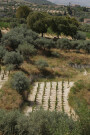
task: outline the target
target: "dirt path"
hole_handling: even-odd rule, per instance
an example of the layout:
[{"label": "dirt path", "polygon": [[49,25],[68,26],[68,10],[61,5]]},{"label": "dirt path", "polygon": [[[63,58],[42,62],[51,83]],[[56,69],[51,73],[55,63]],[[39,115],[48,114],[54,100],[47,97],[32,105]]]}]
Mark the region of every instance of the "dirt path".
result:
[{"label": "dirt path", "polygon": [[88,73],[85,68],[84,71],[83,75],[86,76],[88,75]]},{"label": "dirt path", "polygon": [[2,34],[5,34],[9,32],[11,30],[8,28],[6,29],[4,28],[1,29]]},{"label": "dirt path", "polygon": [[70,116],[71,115],[75,115],[75,114],[74,110],[70,107],[68,101],[68,97],[70,90],[74,83],[75,82],[61,81],[59,82],[36,82],[33,87],[32,91],[28,97],[28,101],[30,102],[30,106],[27,106],[25,110],[26,115],[27,114],[31,112],[36,109],[39,109],[41,106],[44,110],[48,110],[53,111],[55,110],[58,111],[62,111],[66,113]]},{"label": "dirt path", "polygon": [[8,79],[8,72],[5,74],[3,70],[2,70],[0,74],[0,90],[4,84]]}]

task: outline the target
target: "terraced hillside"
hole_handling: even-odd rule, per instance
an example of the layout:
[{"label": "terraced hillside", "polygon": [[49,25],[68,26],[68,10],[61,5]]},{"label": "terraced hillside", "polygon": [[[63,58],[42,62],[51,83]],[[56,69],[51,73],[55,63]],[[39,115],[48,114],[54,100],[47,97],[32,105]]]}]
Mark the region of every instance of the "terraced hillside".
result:
[{"label": "terraced hillside", "polygon": [[29,96],[28,97],[28,101],[30,102],[30,106],[27,107],[25,111],[26,111],[26,113],[32,112],[33,110],[38,109],[41,107],[45,110],[49,110],[52,111],[56,110],[58,111],[62,111],[68,114],[68,115],[75,114],[73,110],[70,107],[68,103],[68,95],[70,91],[70,89],[73,85],[73,82],[63,81],[59,81],[61,82],[37,82],[35,83],[31,92]]}]

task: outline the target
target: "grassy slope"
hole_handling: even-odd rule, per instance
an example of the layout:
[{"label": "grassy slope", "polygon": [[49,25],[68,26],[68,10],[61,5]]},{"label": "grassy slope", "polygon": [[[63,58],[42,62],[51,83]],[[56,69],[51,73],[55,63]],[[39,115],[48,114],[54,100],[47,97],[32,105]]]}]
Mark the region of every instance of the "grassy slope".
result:
[{"label": "grassy slope", "polygon": [[71,92],[69,96],[69,102],[72,107],[77,108],[78,106],[78,102],[76,101],[82,101],[82,105],[83,104],[87,105],[88,108],[90,108],[90,76],[88,75],[86,76],[85,76],[81,79],[75,83],[74,87],[71,88]]},{"label": "grassy slope", "polygon": [[[79,72],[81,71],[70,67],[69,64],[70,62],[74,62],[78,64],[81,64],[79,63],[84,64],[90,64],[90,63],[86,63],[88,62],[87,61],[89,62],[90,57],[90,55],[86,54],[83,54],[71,52],[67,52],[55,49],[52,51],[55,52],[59,53],[60,57],[58,58],[52,57],[48,57],[41,53],[35,56],[34,56],[31,58],[30,59],[31,62],[28,63],[24,62],[22,66],[22,68],[30,74],[35,74],[37,75],[41,73],[39,69],[36,67],[35,62],[38,60],[42,59],[48,62],[49,66],[50,67],[46,68],[45,74],[44,74],[47,79],[48,80],[52,79],[57,80],[59,80],[63,78],[66,79],[68,78],[75,79],[76,76],[77,78],[77,75],[82,74]],[[46,72],[47,70],[47,74],[46,76]]]},{"label": "grassy slope", "polygon": [[85,78],[85,76],[80,80],[76,82],[72,88],[71,87],[71,91],[69,95],[69,103],[74,109],[79,117],[80,121],[80,123],[82,130],[82,134],[85,135],[90,135],[90,75],[86,76]]}]

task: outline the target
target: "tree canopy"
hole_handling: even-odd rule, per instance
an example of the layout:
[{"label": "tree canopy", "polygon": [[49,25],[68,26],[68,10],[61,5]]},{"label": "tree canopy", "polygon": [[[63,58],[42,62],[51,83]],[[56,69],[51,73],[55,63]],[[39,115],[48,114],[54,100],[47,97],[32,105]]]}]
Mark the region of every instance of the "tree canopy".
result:
[{"label": "tree canopy", "polygon": [[62,33],[67,36],[68,36],[68,35],[73,37],[76,33],[78,29],[77,29],[79,25],[78,21],[74,18],[66,17],[58,17],[56,16],[52,18],[51,29],[52,27],[53,32],[57,34],[58,36],[62,34],[60,33]]},{"label": "tree canopy", "polygon": [[17,72],[13,75],[10,83],[12,88],[16,90],[21,94],[24,93],[22,92],[29,89],[29,81],[25,74],[24,73],[19,71],[20,72]]},{"label": "tree canopy", "polygon": [[4,62],[6,65],[10,65],[11,64],[15,66],[15,68],[19,67],[23,62],[23,57],[19,54],[21,53],[15,52],[7,52],[4,57]]},{"label": "tree canopy", "polygon": [[32,30],[37,32],[38,33],[42,33],[42,37],[43,37],[43,33],[46,33],[47,32],[48,24],[48,14],[39,12],[35,12],[35,13],[30,14],[27,19],[27,23],[28,25]]},{"label": "tree canopy", "polygon": [[21,6],[17,9],[16,13],[16,17],[19,18],[27,18],[27,17],[31,11],[29,7],[27,6]]}]

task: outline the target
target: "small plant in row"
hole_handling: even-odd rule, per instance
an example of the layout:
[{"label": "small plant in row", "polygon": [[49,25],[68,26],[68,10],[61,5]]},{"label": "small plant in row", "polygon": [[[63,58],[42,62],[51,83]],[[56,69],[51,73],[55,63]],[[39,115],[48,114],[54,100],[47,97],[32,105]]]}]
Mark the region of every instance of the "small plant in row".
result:
[{"label": "small plant in row", "polygon": [[38,93],[40,88],[40,84],[38,84],[37,91],[35,97],[35,101],[34,101],[36,105],[36,101]]},{"label": "small plant in row", "polygon": [[64,80],[62,80],[62,110],[64,113]]},{"label": "small plant in row", "polygon": [[57,103],[58,105],[57,96],[57,92],[58,88],[58,84],[57,82],[56,89],[56,97],[55,108],[56,111],[57,107]]},{"label": "small plant in row", "polygon": [[42,98],[42,105],[44,102],[44,98],[46,86],[46,82],[45,81],[44,88]]},{"label": "small plant in row", "polygon": [[68,86],[70,82],[69,79],[68,77],[68,79]]},{"label": "small plant in row", "polygon": [[50,98],[49,96],[48,103],[48,111],[50,107]]}]

